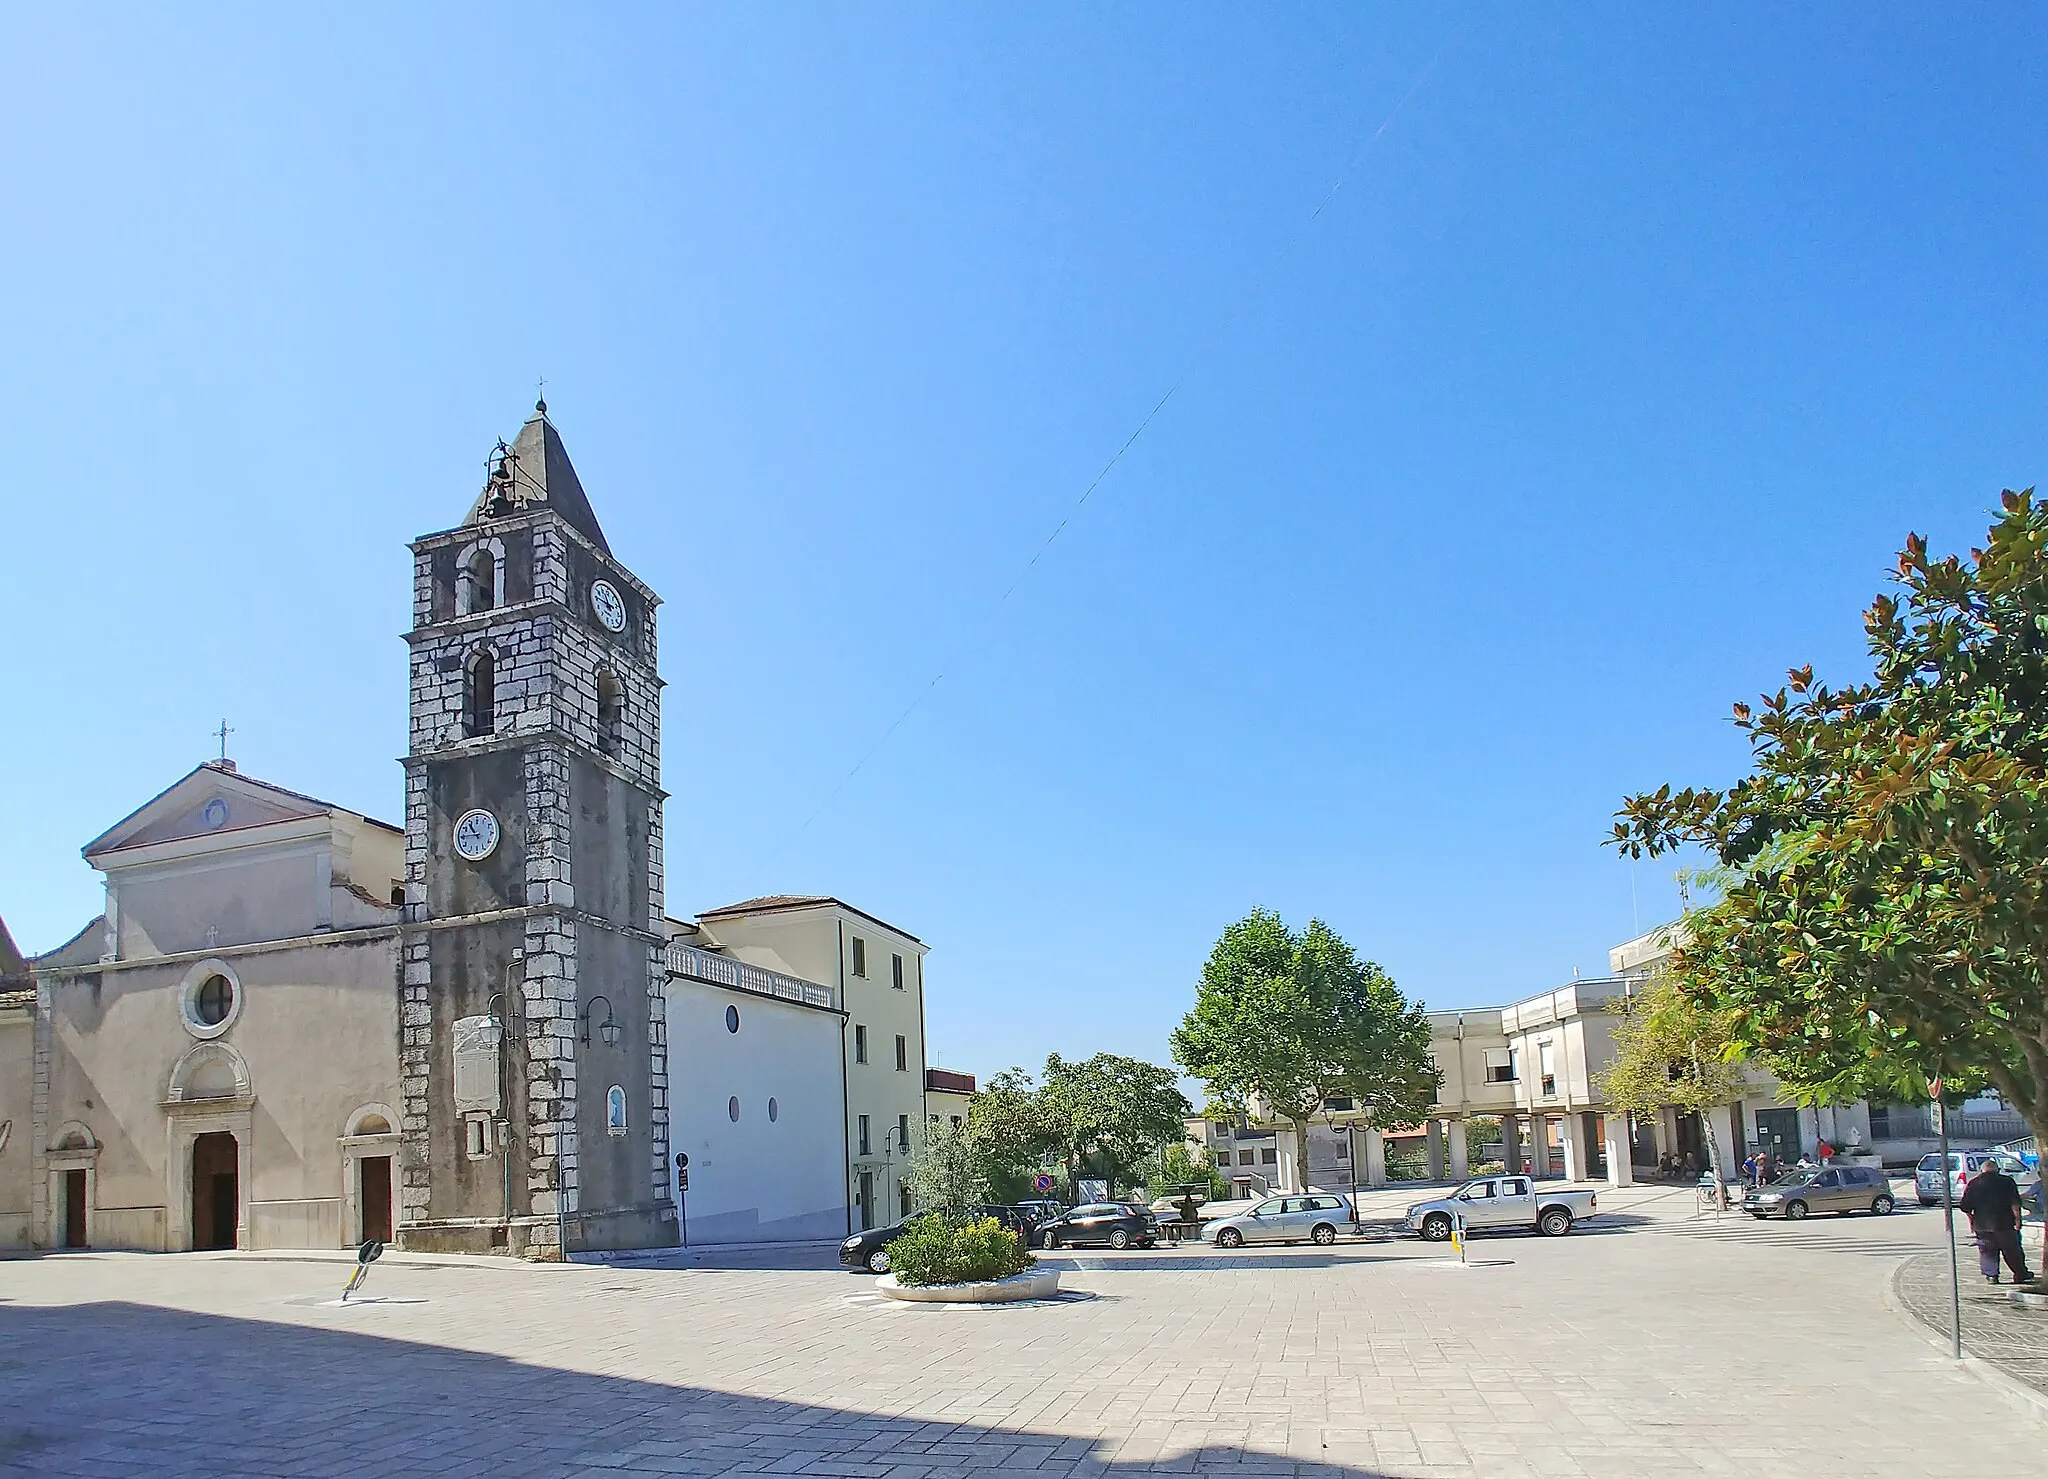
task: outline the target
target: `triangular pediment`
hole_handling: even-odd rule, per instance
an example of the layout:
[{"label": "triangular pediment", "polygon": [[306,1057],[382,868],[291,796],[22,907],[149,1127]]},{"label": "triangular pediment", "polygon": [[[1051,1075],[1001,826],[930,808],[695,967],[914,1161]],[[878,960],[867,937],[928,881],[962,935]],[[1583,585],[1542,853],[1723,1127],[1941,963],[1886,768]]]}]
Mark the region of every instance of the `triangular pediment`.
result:
[{"label": "triangular pediment", "polygon": [[338,809],[328,804],[242,775],[214,762],[197,768],[83,848],[88,859],[119,851],[167,842],[231,833],[276,823],[322,817]]}]

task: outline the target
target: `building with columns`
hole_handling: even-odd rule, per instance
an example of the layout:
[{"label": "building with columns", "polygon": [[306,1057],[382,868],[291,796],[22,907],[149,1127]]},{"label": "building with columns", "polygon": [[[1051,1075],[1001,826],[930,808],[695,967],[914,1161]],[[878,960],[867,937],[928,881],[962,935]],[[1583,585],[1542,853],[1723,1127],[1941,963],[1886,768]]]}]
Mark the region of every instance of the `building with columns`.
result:
[{"label": "building with columns", "polygon": [[[1377,1128],[1345,1100],[1333,1100],[1311,1123],[1307,1172],[1298,1165],[1292,1128],[1260,1116],[1243,1126],[1189,1121],[1189,1143],[1206,1150],[1244,1196],[1307,1186],[1333,1191],[1405,1180],[1462,1180],[1470,1170],[1467,1123],[1477,1118],[1499,1121],[1498,1157],[1509,1172],[1626,1185],[1668,1155],[1705,1167],[1709,1162],[1706,1135],[1713,1134],[1723,1167],[1734,1169],[1752,1149],[1767,1147],[1782,1161],[1816,1153],[1820,1144],[1868,1149],[1895,1166],[1910,1165],[1936,1144],[1923,1106],[1797,1106],[1771,1074],[1745,1065],[1742,1098],[1700,1116],[1667,1108],[1652,1119],[1610,1113],[1596,1079],[1615,1058],[1613,1031],[1625,1014],[1628,997],[1665,963],[1682,934],[1675,922],[1612,948],[1609,977],[1579,980],[1505,1006],[1430,1013],[1432,1054],[1440,1076],[1439,1098],[1421,1127]],[[1951,1117],[1957,1145],[1981,1145],[2027,1133],[2018,1116],[1988,1112]]]}]

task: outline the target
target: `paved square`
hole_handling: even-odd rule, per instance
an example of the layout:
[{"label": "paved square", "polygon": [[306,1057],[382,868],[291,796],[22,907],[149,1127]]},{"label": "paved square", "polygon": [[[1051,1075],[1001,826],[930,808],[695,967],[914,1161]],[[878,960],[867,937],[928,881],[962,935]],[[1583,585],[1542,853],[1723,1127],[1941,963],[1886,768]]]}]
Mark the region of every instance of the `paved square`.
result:
[{"label": "paved square", "polygon": [[1074,1297],[1035,1306],[952,1308],[886,1303],[818,1251],[680,1267],[379,1264],[362,1306],[335,1306],[345,1266],[242,1255],[73,1255],[0,1262],[0,1471],[32,1475],[787,1474],[903,1476],[1178,1473],[1576,1476],[2040,1474],[2048,1427],[1955,1368],[1883,1306],[1880,1292],[1901,1258],[1940,1241],[1939,1213],[1766,1225],[1688,1220],[1689,1191],[1602,1195],[1623,1212],[1559,1241],[1507,1235],[1474,1242],[1471,1268],[1417,1242],[1293,1250],[1057,1256]]}]

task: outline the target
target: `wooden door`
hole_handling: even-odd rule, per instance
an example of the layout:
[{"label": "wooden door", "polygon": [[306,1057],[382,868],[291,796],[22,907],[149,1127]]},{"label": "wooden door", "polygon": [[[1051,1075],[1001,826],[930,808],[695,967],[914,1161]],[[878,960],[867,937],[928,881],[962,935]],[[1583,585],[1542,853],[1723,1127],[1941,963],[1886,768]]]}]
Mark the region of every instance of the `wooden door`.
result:
[{"label": "wooden door", "polygon": [[361,1237],[389,1243],[392,1238],[391,1218],[392,1185],[390,1156],[360,1158],[360,1178]]},{"label": "wooden door", "polygon": [[87,1172],[81,1168],[64,1172],[65,1203],[63,1245],[70,1248],[88,1247],[87,1234]]},{"label": "wooden door", "polygon": [[215,1132],[197,1136],[192,1147],[192,1246],[196,1249],[225,1249],[237,1246],[238,1200],[238,1147],[233,1133]]}]

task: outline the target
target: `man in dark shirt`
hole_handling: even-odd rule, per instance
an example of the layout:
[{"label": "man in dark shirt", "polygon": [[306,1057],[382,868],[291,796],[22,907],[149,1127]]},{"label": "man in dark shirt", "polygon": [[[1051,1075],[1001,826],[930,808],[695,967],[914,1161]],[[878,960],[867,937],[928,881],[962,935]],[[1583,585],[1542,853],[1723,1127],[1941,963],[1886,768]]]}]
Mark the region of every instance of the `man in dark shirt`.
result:
[{"label": "man in dark shirt", "polygon": [[2018,1284],[2030,1281],[2021,1240],[2021,1200],[2016,1182],[1991,1161],[1967,1186],[1958,1206],[1969,1216],[1978,1247],[1981,1273],[1993,1284],[1999,1283],[2001,1256]]}]

